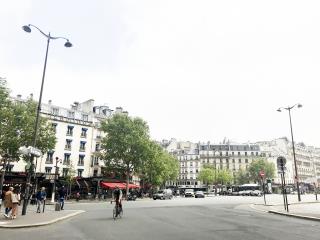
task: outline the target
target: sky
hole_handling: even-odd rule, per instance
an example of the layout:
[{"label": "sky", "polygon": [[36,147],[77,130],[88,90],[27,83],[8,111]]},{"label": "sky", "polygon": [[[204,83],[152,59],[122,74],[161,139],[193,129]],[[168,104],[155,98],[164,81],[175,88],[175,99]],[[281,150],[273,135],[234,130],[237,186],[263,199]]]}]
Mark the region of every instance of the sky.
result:
[{"label": "sky", "polygon": [[12,95],[22,94],[25,98],[32,92],[37,99],[39,95],[46,47],[46,38],[35,29],[29,34],[22,30],[22,25],[33,24],[52,36],[64,36],[73,44],[73,48],[64,48],[64,40],[53,40],[50,44],[43,96],[43,101],[52,100],[53,104],[68,107],[75,101],[94,99],[96,105],[107,104],[110,108],[123,107],[131,116],[143,118],[149,124],[151,137],[157,140],[174,138],[184,141],[220,143],[224,138],[240,143],[270,140],[285,136],[291,138],[288,112],[277,113],[278,107],[288,107],[300,102],[304,107],[292,109],[292,121],[295,141],[320,147],[320,94],[319,73],[320,59],[320,1],[272,0],[268,1],[250,0],[215,1],[211,0],[130,0],[126,1],[44,0],[0,0],[0,77],[6,77]]}]

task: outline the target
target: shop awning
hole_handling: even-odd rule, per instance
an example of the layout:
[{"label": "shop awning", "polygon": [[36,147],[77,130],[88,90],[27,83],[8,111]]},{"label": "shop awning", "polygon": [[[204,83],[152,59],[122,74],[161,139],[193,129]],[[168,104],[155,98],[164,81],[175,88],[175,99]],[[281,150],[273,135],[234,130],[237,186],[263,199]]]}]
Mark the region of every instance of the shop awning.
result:
[{"label": "shop awning", "polygon": [[[141,187],[139,186],[134,184],[130,184],[130,182],[128,186],[129,186],[129,189],[136,189]],[[126,184],[125,185],[126,187]]]},{"label": "shop awning", "polygon": [[114,188],[119,187],[120,189],[124,189],[127,187],[122,183],[106,182],[101,182],[100,185],[101,187],[111,189],[116,189]]}]

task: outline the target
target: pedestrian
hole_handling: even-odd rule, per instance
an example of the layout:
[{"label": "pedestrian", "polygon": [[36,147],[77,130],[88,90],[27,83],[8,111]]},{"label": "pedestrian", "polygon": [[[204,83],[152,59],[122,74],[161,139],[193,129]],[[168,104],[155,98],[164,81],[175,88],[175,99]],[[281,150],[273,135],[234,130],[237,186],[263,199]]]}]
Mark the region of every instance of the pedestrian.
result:
[{"label": "pedestrian", "polygon": [[5,191],[3,190],[0,197],[0,212],[1,210],[2,205],[4,205]]},{"label": "pedestrian", "polygon": [[64,202],[66,194],[66,191],[64,186],[62,186],[59,190],[59,192],[58,190],[59,195],[60,209],[63,210],[64,206]]},{"label": "pedestrian", "polygon": [[46,194],[45,187],[42,187],[41,190],[38,191],[36,195],[37,203],[37,213],[40,213],[41,211],[41,205],[43,205],[42,212],[44,212],[45,208]]},{"label": "pedestrian", "polygon": [[18,191],[16,190],[14,190],[11,195],[12,205],[12,213],[11,217],[12,219],[16,219],[18,212],[18,206],[20,202],[20,195]]},{"label": "pedestrian", "polygon": [[9,218],[9,213],[12,209],[13,205],[12,200],[12,196],[13,192],[11,192],[15,189],[13,187],[9,187],[9,190],[5,193],[4,202],[5,212],[4,216],[7,218]]},{"label": "pedestrian", "polygon": [[78,202],[80,199],[80,194],[79,190],[76,194],[76,201]]}]

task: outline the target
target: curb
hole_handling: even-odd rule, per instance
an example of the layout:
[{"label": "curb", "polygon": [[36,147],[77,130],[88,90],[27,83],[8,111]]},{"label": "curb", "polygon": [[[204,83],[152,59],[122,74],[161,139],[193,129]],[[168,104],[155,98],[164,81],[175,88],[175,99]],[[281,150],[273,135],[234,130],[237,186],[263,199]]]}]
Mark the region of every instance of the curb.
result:
[{"label": "curb", "polygon": [[0,228],[28,228],[44,226],[48,225],[64,220],[75,216],[85,212],[86,211],[80,210],[76,211],[78,212],[71,213],[65,216],[48,221],[39,223],[31,224],[24,224],[9,226],[11,225],[0,225]]},{"label": "curb", "polygon": [[320,221],[320,218],[316,217],[307,216],[294,214],[286,213],[270,210],[269,209],[268,213],[278,214],[279,215],[291,217],[303,219],[307,220]]}]

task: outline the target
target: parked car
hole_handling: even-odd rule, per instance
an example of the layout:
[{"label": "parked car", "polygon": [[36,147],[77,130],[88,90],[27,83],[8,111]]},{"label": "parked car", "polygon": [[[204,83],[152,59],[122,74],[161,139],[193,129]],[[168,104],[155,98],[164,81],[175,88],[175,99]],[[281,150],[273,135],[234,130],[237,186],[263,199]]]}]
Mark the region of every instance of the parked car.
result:
[{"label": "parked car", "polygon": [[195,198],[204,198],[205,196],[203,191],[196,191],[195,194]]},{"label": "parked car", "polygon": [[194,197],[194,190],[192,189],[186,189],[185,192],[184,196],[187,197]]},{"label": "parked car", "polygon": [[253,196],[262,196],[262,192],[259,190],[254,190],[250,192],[250,195]]},{"label": "parked car", "polygon": [[165,189],[163,190],[159,190],[155,195],[154,193],[153,198],[154,200],[159,199],[163,200],[166,199],[172,199],[173,197],[172,190],[170,189]]}]

